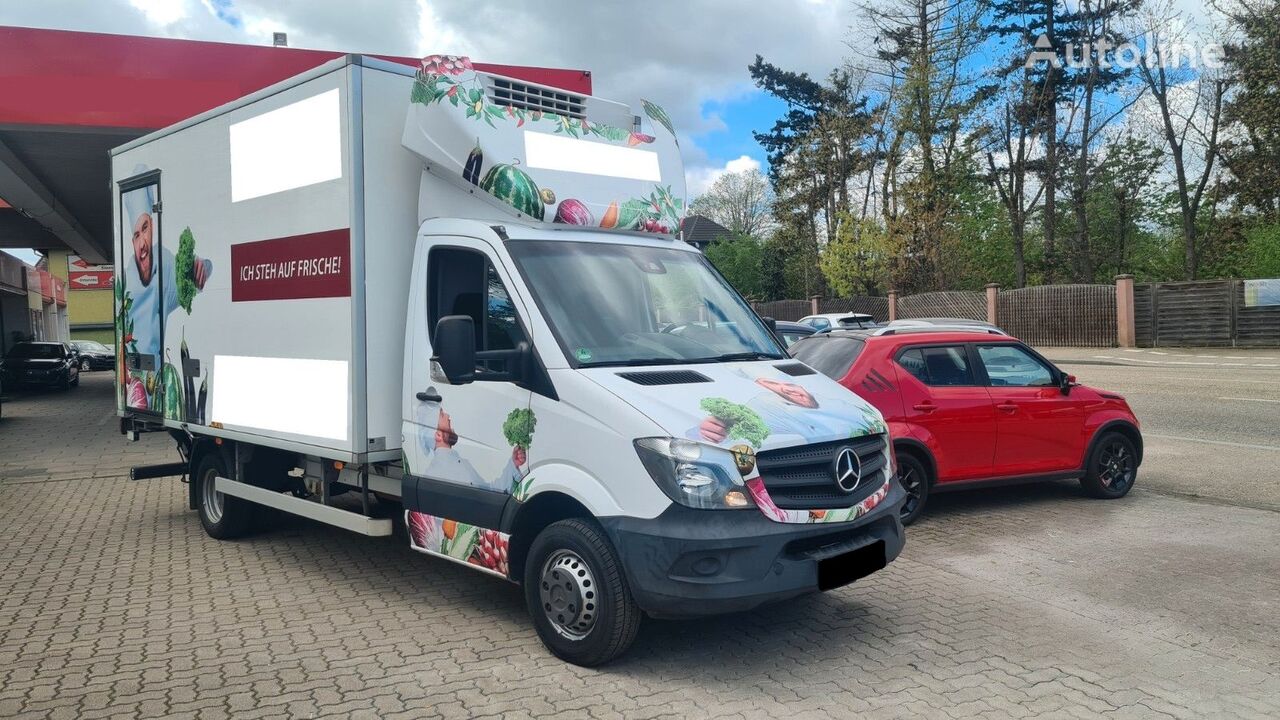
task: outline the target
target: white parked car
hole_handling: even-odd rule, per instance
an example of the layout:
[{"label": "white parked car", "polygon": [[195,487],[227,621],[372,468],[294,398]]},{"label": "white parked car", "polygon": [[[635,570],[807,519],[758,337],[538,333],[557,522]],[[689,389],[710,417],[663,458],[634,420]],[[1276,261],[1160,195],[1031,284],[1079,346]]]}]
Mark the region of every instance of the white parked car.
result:
[{"label": "white parked car", "polygon": [[801,318],[798,322],[812,327],[819,332],[837,328],[846,329],[864,329],[876,327],[875,319],[870,314],[852,313],[827,313],[811,315]]}]

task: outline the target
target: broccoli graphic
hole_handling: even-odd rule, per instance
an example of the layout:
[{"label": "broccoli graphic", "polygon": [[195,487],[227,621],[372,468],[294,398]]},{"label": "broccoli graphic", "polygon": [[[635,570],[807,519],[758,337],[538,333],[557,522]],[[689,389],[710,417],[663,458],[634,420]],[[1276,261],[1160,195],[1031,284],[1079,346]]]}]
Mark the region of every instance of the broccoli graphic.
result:
[{"label": "broccoli graphic", "polygon": [[712,397],[703,399],[700,404],[701,408],[722,423],[728,431],[729,438],[744,440],[754,446],[759,447],[771,432],[759,414],[748,406],[736,403],[723,398]]},{"label": "broccoli graphic", "polygon": [[512,448],[520,448],[526,450],[530,447],[536,424],[536,419],[532,410],[527,408],[516,408],[511,411],[504,422],[502,428],[504,436]]}]

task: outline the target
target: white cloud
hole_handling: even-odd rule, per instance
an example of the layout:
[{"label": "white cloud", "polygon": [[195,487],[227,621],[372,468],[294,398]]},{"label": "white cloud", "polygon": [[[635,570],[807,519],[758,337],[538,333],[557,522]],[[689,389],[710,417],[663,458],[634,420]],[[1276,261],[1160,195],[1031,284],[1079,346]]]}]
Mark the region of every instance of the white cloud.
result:
[{"label": "white cloud", "polygon": [[186,17],[187,13],[186,3],[182,0],[129,0],[130,5],[142,12],[148,21],[156,25],[164,26],[172,24]]},{"label": "white cloud", "polygon": [[725,174],[753,170],[763,170],[760,161],[745,154],[729,161],[720,167],[696,166],[686,167],[686,177],[689,199],[695,198],[703,193],[718,179]]}]

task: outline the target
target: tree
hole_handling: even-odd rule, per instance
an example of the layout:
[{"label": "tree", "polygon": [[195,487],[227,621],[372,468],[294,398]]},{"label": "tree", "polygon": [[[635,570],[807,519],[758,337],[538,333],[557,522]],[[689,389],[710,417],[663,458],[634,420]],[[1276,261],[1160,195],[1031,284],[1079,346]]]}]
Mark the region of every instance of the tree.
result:
[{"label": "tree", "polygon": [[838,218],[836,236],[821,252],[820,267],[830,289],[839,297],[848,297],[854,295],[879,295],[887,290],[889,265],[891,252],[887,235],[883,227],[871,219],[858,220],[847,213]]},{"label": "tree", "polygon": [[1032,171],[1036,158],[1036,144],[1033,137],[1039,116],[1034,114],[1028,115],[1025,98],[1032,92],[1029,88],[1030,79],[1026,74],[1017,76],[1016,85],[1003,91],[994,110],[994,119],[990,120],[983,133],[989,143],[986,158],[988,169],[987,182],[994,187],[1005,210],[1010,232],[1014,286],[1020,288],[1027,285],[1026,236],[1032,210],[1039,202],[1045,191],[1044,184],[1036,182]]},{"label": "tree", "polygon": [[886,229],[901,252],[897,263],[921,289],[945,287],[947,282],[941,257],[945,228],[953,212],[959,162],[974,152],[966,133],[972,124],[974,112],[993,90],[979,81],[971,68],[986,37],[981,21],[986,6],[982,0],[882,0],[859,7],[876,34],[877,72],[883,76],[901,79],[894,104],[890,107],[892,133],[885,182],[885,196],[891,191],[896,197],[885,214]]},{"label": "tree", "polygon": [[788,111],[768,132],[755,132],[755,138],[767,152],[770,165],[769,177],[778,196],[774,214],[780,224],[790,224],[790,233],[809,232],[815,245],[831,241],[834,231],[833,218],[851,209],[850,185],[852,178],[870,167],[874,144],[875,112],[869,109],[869,99],[862,91],[862,77],[846,68],[834,69],[822,83],[805,74],[787,71],[768,63],[759,55],[748,69],[757,86],[785,103]]},{"label": "tree", "polygon": [[1230,77],[1238,85],[1234,96],[1224,104],[1223,121],[1232,130],[1221,144],[1221,158],[1233,177],[1226,188],[1234,194],[1242,208],[1259,213],[1266,223],[1280,223],[1280,117],[1280,0],[1236,0],[1224,10],[1238,36],[1238,41],[1227,46],[1226,59]]},{"label": "tree", "polygon": [[[1074,167],[1068,186],[1075,223],[1070,257],[1073,279],[1081,283],[1092,282],[1094,271],[1090,240],[1088,204],[1090,196],[1090,184],[1095,168],[1094,146],[1111,121],[1123,114],[1140,96],[1136,94],[1126,102],[1104,104],[1103,96],[1119,87],[1131,74],[1125,65],[1117,62],[1116,51],[1127,42],[1118,26],[1135,12],[1141,0],[1079,0],[1075,12],[1068,16],[1072,43],[1070,55],[1073,62],[1085,65],[1068,76],[1074,95],[1067,133],[1074,136]],[[1072,133],[1071,126],[1078,126],[1078,132]]]},{"label": "tree", "polygon": [[1066,99],[1061,58],[1065,49],[1059,30],[1065,19],[1065,10],[1059,10],[1057,0],[992,0],[989,29],[997,37],[1012,40],[1009,55],[1005,65],[995,70],[1004,80],[1019,79],[1015,86],[1018,93],[1013,101],[1011,118],[1025,127],[1026,134],[1038,140],[1043,149],[1042,158],[1028,167],[1035,170],[1042,189],[1039,194],[1043,199],[1042,219],[1045,281],[1052,282],[1057,260],[1056,254],[1059,136],[1059,105]]},{"label": "tree", "polygon": [[775,198],[767,180],[759,170],[754,168],[742,171],[725,173],[715,180],[706,192],[697,197],[690,205],[690,212],[708,217],[726,228],[736,235],[763,237],[773,230],[772,208]]},{"label": "tree", "polygon": [[1198,73],[1190,68],[1176,65],[1175,48],[1186,40],[1185,33],[1170,34],[1178,11],[1172,2],[1165,0],[1144,14],[1142,28],[1148,32],[1150,46],[1140,59],[1139,72],[1156,106],[1163,140],[1173,166],[1184,252],[1184,272],[1186,280],[1197,278],[1197,248],[1198,224],[1206,191],[1215,171],[1215,162],[1218,158],[1224,106],[1228,85],[1224,77],[1203,67]]},{"label": "tree", "polygon": [[748,235],[737,235],[713,243],[706,248],[705,255],[720,272],[739,293],[752,300],[761,300],[765,298],[765,286],[763,272],[764,249],[762,243]]},{"label": "tree", "polygon": [[1095,266],[1106,270],[1110,275],[1134,272],[1132,261],[1144,229],[1153,225],[1162,185],[1152,180],[1158,174],[1163,158],[1161,150],[1142,138],[1127,134],[1108,143],[1096,173],[1096,179],[1091,188],[1088,208]]}]

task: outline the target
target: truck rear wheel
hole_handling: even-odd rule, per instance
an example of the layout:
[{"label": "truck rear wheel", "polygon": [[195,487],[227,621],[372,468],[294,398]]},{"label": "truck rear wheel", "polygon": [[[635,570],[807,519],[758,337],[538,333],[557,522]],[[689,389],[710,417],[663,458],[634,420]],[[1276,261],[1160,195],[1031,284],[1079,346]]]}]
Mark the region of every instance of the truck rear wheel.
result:
[{"label": "truck rear wheel", "polygon": [[254,516],[254,506],[246,500],[218,492],[215,487],[215,477],[228,477],[222,459],[217,452],[207,452],[199,459],[192,481],[196,483],[196,496],[200,520],[207,534],[216,539],[231,539],[245,535],[251,530]]},{"label": "truck rear wheel", "polygon": [[642,614],[631,595],[620,561],[612,545],[598,528],[585,520],[569,519],[550,524],[533,540],[525,566],[524,585],[527,605],[540,638],[551,652],[567,662],[588,667],[604,664],[626,651],[636,637]]}]

